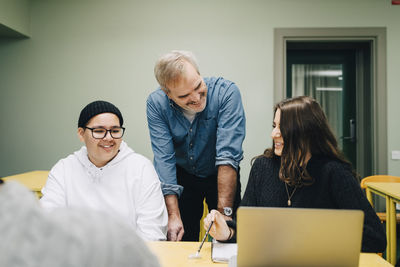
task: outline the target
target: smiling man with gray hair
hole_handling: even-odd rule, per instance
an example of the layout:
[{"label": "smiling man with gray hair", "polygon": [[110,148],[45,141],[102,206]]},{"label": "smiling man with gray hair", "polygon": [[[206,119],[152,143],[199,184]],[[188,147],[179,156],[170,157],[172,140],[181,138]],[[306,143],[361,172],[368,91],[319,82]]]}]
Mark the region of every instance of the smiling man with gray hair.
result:
[{"label": "smiling man with gray hair", "polygon": [[236,84],[221,77],[202,78],[196,60],[192,53],[187,51],[172,51],[159,59],[155,66],[154,72],[160,87],[149,96],[147,102],[147,117],[154,156],[154,164],[162,184],[162,189],[168,212],[168,240],[179,241],[179,240],[194,241],[199,239],[199,228],[203,210],[203,201],[205,197],[209,209],[217,209],[224,213],[228,221],[240,203],[240,191],[239,164],[243,157],[242,145],[245,135],[245,117],[240,93]]}]

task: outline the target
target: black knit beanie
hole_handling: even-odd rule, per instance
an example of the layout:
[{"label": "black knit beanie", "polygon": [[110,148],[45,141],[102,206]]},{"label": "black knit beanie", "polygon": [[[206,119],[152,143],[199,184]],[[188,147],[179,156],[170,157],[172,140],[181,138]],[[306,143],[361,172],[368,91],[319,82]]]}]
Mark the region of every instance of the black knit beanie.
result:
[{"label": "black knit beanie", "polygon": [[78,124],[78,128],[80,127],[84,128],[92,117],[102,113],[112,113],[116,115],[119,119],[121,128],[123,124],[123,118],[121,113],[119,109],[111,103],[104,101],[102,101],[98,100],[100,101],[95,101],[89,104],[85,107],[83,109],[80,114]]}]

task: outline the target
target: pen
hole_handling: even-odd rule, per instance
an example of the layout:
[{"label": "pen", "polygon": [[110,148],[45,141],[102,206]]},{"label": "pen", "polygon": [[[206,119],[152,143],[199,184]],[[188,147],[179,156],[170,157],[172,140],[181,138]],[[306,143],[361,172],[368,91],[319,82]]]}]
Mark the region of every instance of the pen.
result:
[{"label": "pen", "polygon": [[206,238],[208,235],[211,228],[213,224],[213,222],[212,220],[202,240],[198,250],[195,255],[191,255],[190,258],[199,258],[200,252],[201,249],[204,243]]}]

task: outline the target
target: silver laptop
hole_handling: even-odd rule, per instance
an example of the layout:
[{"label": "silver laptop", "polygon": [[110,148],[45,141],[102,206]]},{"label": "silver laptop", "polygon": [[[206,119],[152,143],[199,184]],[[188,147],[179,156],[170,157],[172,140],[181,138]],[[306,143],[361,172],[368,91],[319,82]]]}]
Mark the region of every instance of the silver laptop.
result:
[{"label": "silver laptop", "polygon": [[283,208],[239,207],[237,214],[237,242],[238,246],[237,257],[231,259],[229,266],[246,267],[263,266],[358,266],[361,248],[364,213],[360,210],[339,210],[317,209]]}]

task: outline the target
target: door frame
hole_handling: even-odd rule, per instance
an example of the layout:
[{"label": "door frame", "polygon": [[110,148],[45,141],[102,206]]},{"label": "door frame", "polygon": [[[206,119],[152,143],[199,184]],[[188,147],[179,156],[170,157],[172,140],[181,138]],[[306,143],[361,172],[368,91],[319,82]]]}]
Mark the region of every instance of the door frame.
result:
[{"label": "door frame", "polygon": [[360,41],[366,41],[371,42],[371,61],[372,101],[373,105],[371,126],[373,127],[372,148],[373,152],[372,159],[373,164],[372,169],[372,174],[387,174],[388,165],[387,142],[387,98],[386,75],[386,27],[371,27],[367,28],[363,27],[358,28],[274,28],[274,94],[273,99],[275,104],[286,97],[286,54],[287,48],[286,46],[288,41],[333,41],[337,42]]}]

